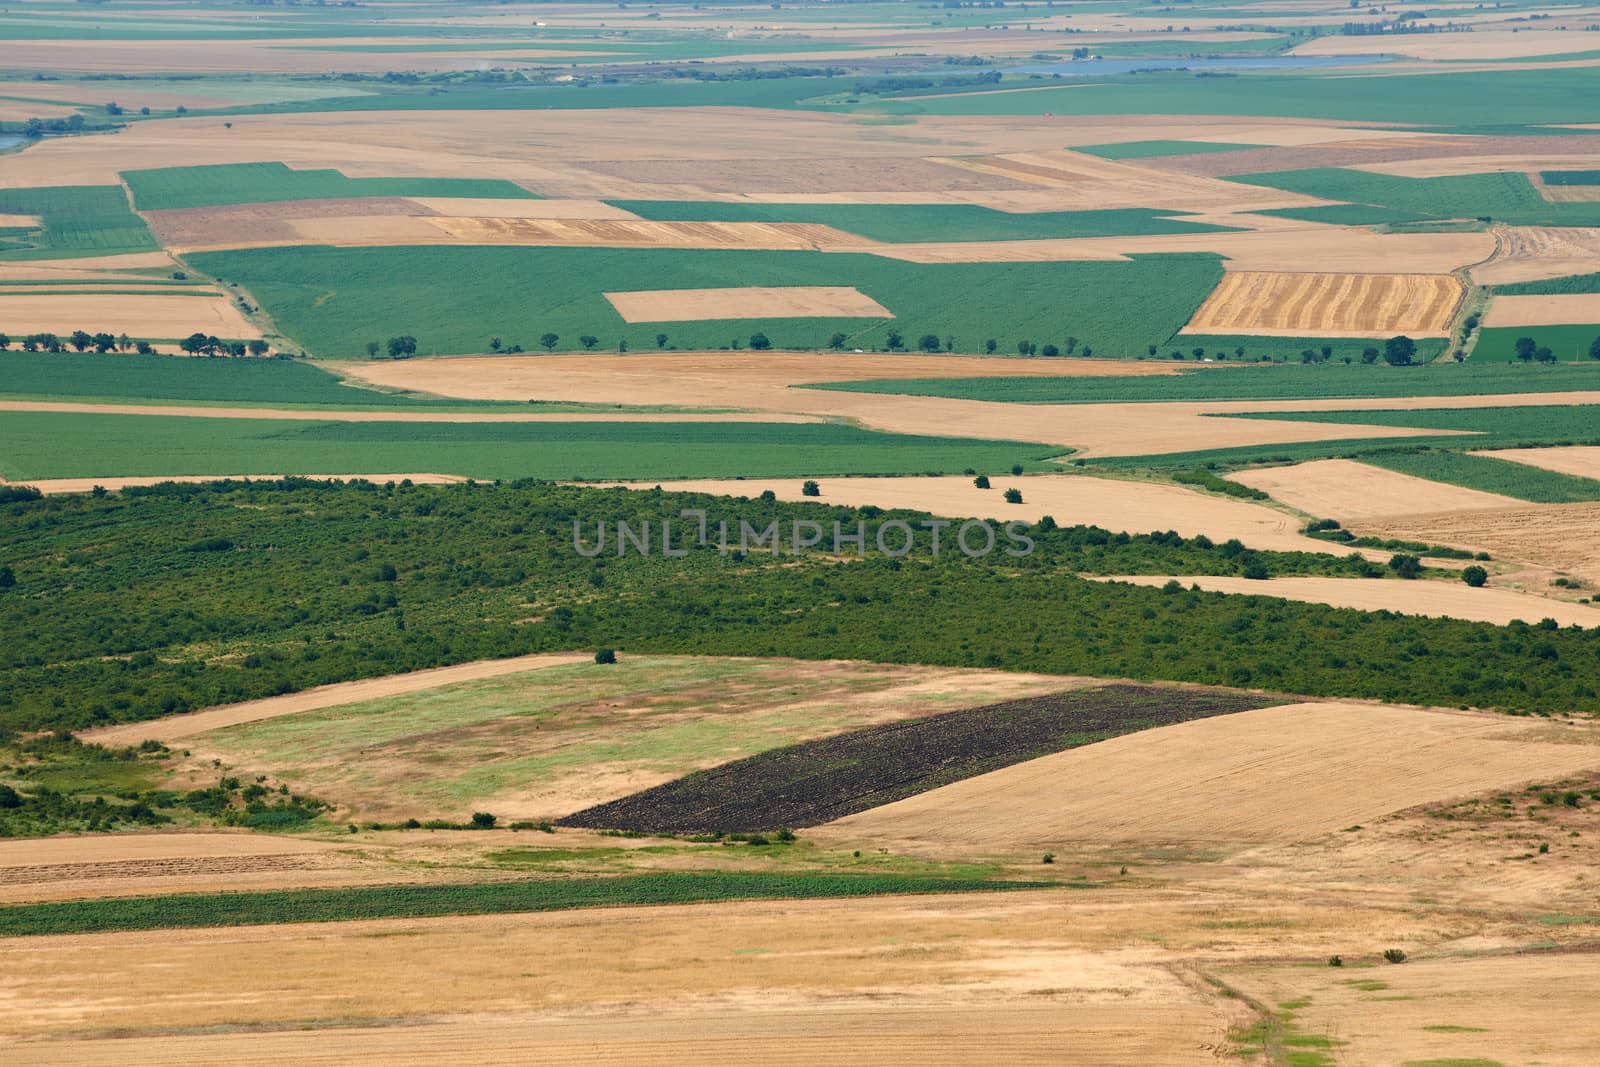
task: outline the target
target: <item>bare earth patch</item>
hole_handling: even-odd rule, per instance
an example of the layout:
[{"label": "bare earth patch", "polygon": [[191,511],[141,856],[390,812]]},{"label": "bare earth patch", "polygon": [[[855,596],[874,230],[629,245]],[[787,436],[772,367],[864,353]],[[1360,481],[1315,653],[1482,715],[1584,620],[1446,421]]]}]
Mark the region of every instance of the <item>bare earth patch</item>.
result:
[{"label": "bare earth patch", "polygon": [[1593,535],[1600,522],[1600,502],[1566,504],[1524,505],[1516,507],[1469,511],[1453,511],[1390,516],[1367,523],[1361,532],[1445,544],[1475,551],[1488,551],[1498,559],[1518,560],[1600,581],[1600,544]]},{"label": "bare earth patch", "polygon": [[1473,453],[1585,478],[1600,479],[1600,446],[1560,446],[1543,448],[1484,450]]},{"label": "bare earth patch", "polygon": [[1550,295],[1495,296],[1484,321],[1486,327],[1510,327],[1600,323],[1600,294],[1554,294]]},{"label": "bare earth patch", "polygon": [[894,318],[891,311],[853,287],[797,286],[609,292],[603,294],[626,322],[668,322],[751,318],[830,317]]},{"label": "bare earth patch", "polygon": [[1499,240],[1498,249],[1490,262],[1472,269],[1472,278],[1481,285],[1496,285],[1553,278],[1592,272],[1600,255],[1600,227],[1506,227],[1498,231]]},{"label": "bare earth patch", "polygon": [[138,338],[172,338],[202,332],[228,339],[248,339],[262,336],[258,327],[244,318],[233,303],[223,297],[182,296],[159,293],[120,295],[91,293],[54,295],[12,294],[0,289],[0,318],[13,333],[52,332],[64,335],[79,329],[125,333]]},{"label": "bare earth patch", "polygon": [[1323,459],[1287,466],[1240,471],[1226,475],[1229,479],[1268,493],[1272,498],[1312,516],[1337,519],[1343,522],[1364,522],[1398,515],[1521,506],[1524,502],[1514,498],[1425,479],[1346,459]]},{"label": "bare earth patch", "polygon": [[[1183,576],[1175,578],[1186,588],[1194,584],[1209,592],[1264,596],[1371,611],[1386,610],[1401,614],[1459,619],[1504,625],[1515,619],[1530,623],[1551,617],[1564,626],[1600,627],[1600,609],[1505,588],[1471,588],[1455,580],[1415,581],[1294,576],[1255,580],[1232,576]],[[1166,576],[1119,576],[1108,580],[1159,588],[1171,579]]]},{"label": "bare earth patch", "polygon": [[1138,841],[1189,846],[1207,842],[1289,842],[1313,837],[1427,801],[1600,766],[1600,731],[1585,728],[1583,745],[1532,740],[1540,727],[1513,725],[1503,716],[1347,702],[1326,702],[1268,708],[1144,731],[996,771],[837,821],[813,832],[838,842],[868,841],[950,851],[1060,846],[1076,842]]},{"label": "bare earth patch", "polygon": [[1454,308],[1461,298],[1461,284],[1449,275],[1370,274],[1302,274],[1229,271],[1181,333],[1260,334],[1271,336],[1373,336],[1403,333],[1425,336],[1447,336]]}]

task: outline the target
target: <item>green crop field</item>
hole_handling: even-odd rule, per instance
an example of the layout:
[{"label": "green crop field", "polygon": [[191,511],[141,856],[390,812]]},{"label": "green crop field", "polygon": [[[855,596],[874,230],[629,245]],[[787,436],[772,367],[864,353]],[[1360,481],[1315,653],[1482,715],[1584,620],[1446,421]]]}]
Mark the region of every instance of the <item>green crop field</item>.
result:
[{"label": "green crop field", "polygon": [[[546,332],[558,335],[557,351],[579,350],[582,335],[594,336],[602,348],[655,349],[658,332],[677,348],[744,346],[759,331],[777,348],[823,348],[836,332],[847,336],[846,348],[886,348],[892,329],[901,332],[909,349],[924,335],[953,339],[955,352],[980,352],[986,339],[995,338],[1001,351],[1014,351],[1022,339],[1041,345],[1072,334],[1104,356],[1142,355],[1148,343],[1165,342],[1188,320],[1221,278],[1221,262],[1213,255],[1139,256],[1125,262],[918,264],[869,255],[789,251],[758,252],[661,249],[430,247],[386,248],[276,248],[193,254],[188,260],[207,273],[241,283],[272,316],[278,327],[318,357],[360,357],[368,341],[399,334],[416,336],[421,354],[484,353],[490,335],[535,350]],[[604,297],[606,291],[745,286],[854,286],[895,313],[894,320],[851,318],[735,319],[627,324]]]},{"label": "green crop field", "polygon": [[728,203],[722,202],[614,200],[609,203],[647,219],[663,221],[691,221],[803,223],[827,225],[872,240],[889,243],[1016,240],[1210,232],[1228,232],[1234,229],[1169,217],[1183,213],[1146,209],[1013,213],[967,204],[888,204],[884,205]]},{"label": "green crop field", "polygon": [[1541,179],[1545,184],[1553,186],[1585,186],[1600,185],[1600,170],[1560,170],[1558,171],[1543,171],[1540,175]]},{"label": "green crop field", "polygon": [[[338,377],[319,367],[301,361],[251,358],[198,358],[158,355],[29,352],[0,350],[0,395],[15,398],[68,398],[141,401],[157,400],[190,402],[273,405],[313,405],[324,408],[363,407],[494,409],[530,410],[524,405],[495,405],[463,400],[432,400],[343,384]],[[537,410],[557,409],[553,404]]]},{"label": "green crop field", "polygon": [[1560,503],[1600,500],[1600,481],[1561,473],[1495,457],[1474,455],[1457,451],[1428,450],[1412,452],[1381,452],[1365,457],[1365,462],[1410,475],[1539,503]]},{"label": "green crop field", "polygon": [[1312,365],[1246,365],[1184,370],[1181,374],[1102,377],[998,377],[848,381],[807,386],[818,389],[1020,403],[1084,403],[1277,399],[1325,399],[1369,397],[1467,396],[1600,389],[1600,363],[1543,365],[1468,362],[1464,364],[1432,364],[1401,368],[1335,363]]},{"label": "green crop field", "polygon": [[1357,73],[1331,76],[1320,73],[1242,73],[1234,77],[1209,77],[1174,71],[1107,77],[1088,89],[1074,83],[1030,93],[976,92],[925,100],[863,100],[852,109],[893,114],[965,115],[1242,115],[1315,118],[1443,126],[1476,127],[1489,114],[1499,126],[1600,122],[1600,102],[1589,92],[1593,76],[1580,67],[1413,75]]},{"label": "green crop field", "polygon": [[289,200],[376,197],[451,197],[535,199],[537,195],[511,182],[494,179],[421,178],[351,178],[334,169],[296,170],[276,162],[133,170],[122,172],[139,210],[179,209]]},{"label": "green crop field", "polygon": [[1081,146],[1073,146],[1070,150],[1115,160],[1148,158],[1232,151],[1264,147],[1252,144],[1173,140],[1145,140]]},{"label": "green crop field", "polygon": [[629,905],[665,905],[731,900],[843,898],[897,894],[928,894],[1054,888],[1053,883],[882,875],[687,873],[634,874],[608,878],[556,878],[457,885],[409,885],[132,897],[17,905],[0,908],[0,937],[118,931],[340,921],[365,919],[518,913]]},{"label": "green crop field", "polygon": [[1552,203],[1544,199],[1525,174],[1506,172],[1426,178],[1408,178],[1340,168],[1315,168],[1302,170],[1232,176],[1227,180],[1353,203],[1391,209],[1402,217],[1379,221],[1408,221],[1421,218],[1468,218],[1489,217],[1512,224],[1589,226],[1600,225],[1600,203]]},{"label": "green crop field", "polygon": [[1041,444],[885,434],[838,424],[565,422],[553,423],[341,422],[33,412],[12,412],[0,421],[0,475],[11,481],[68,477],[260,474],[451,473],[482,479],[655,479],[752,476],[757,477],[957,472],[970,468],[993,473],[1021,464],[1030,469],[1047,469],[1044,460],[1064,449]]},{"label": "green crop field", "polygon": [[1531,281],[1498,285],[1493,287],[1493,292],[1498,295],[1531,295],[1600,293],[1600,272]]},{"label": "green crop field", "polygon": [[1558,360],[1590,362],[1591,348],[1600,338],[1600,324],[1573,324],[1484,328],[1471,354],[1471,361],[1513,361],[1517,359],[1515,344],[1521,337],[1532,337],[1539,347],[1549,347]]},{"label": "green crop field", "polygon": [[0,248],[0,260],[51,259],[154,251],[160,248],[141,219],[130,210],[123,190],[117,186],[69,186],[40,188],[0,189],[0,213],[37,216],[43,229],[19,242],[22,247]]}]

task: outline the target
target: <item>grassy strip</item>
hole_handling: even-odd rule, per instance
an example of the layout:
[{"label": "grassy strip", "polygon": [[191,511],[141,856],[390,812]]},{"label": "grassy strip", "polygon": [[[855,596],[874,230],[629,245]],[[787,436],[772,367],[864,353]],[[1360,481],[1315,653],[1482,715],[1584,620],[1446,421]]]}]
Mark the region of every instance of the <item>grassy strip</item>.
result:
[{"label": "grassy strip", "polygon": [[1053,445],[883,433],[835,423],[802,424],[749,422],[594,422],[518,423],[448,422],[350,422],[84,413],[10,412],[0,423],[0,475],[12,481],[75,477],[429,472],[455,474],[487,480],[529,478],[588,480],[717,477],[810,477],[818,475],[1001,472],[1018,465],[1035,470],[1052,469],[1044,461],[1066,450]]},{"label": "grassy strip", "polygon": [[447,197],[537,199],[537,195],[512,182],[496,179],[419,178],[351,178],[334,169],[297,170],[276,162],[133,170],[122,172],[140,211],[206,207],[274,201],[371,197]]},{"label": "grassy strip", "polygon": [[1600,366],[1589,359],[1592,348],[1600,338],[1600,324],[1569,324],[1510,327],[1485,328],[1471,354],[1471,362],[1517,361],[1516,344],[1520,338],[1531,337],[1537,346],[1550,348],[1558,361],[1582,361],[1583,365]]},{"label": "grassy strip", "polygon": [[1420,221],[1426,217],[1413,211],[1392,209],[1365,204],[1336,204],[1302,208],[1269,209],[1254,213],[1258,214],[1314,222],[1354,226],[1393,225]]},{"label": "grassy strip", "polygon": [[1509,172],[1427,178],[1408,178],[1340,168],[1312,168],[1301,170],[1234,176],[1226,180],[1304,194],[1320,198],[1383,207],[1413,218],[1489,218],[1522,225],[1600,225],[1600,203],[1553,203],[1543,199],[1526,174]]},{"label": "grassy strip", "polygon": [[1600,481],[1549,470],[1496,457],[1475,455],[1456,451],[1426,450],[1402,452],[1378,452],[1364,458],[1373,465],[1415,476],[1538,503],[1563,503],[1600,500]]},{"label": "grassy strip", "polygon": [[806,875],[746,873],[663,873],[600,878],[497,882],[461,885],[412,885],[211,894],[189,894],[29,904],[0,908],[0,936],[33,936],[141,930],[536,912],[625,905],[664,905],[736,900],[833,898],[1051,888],[1053,883],[873,875]]},{"label": "grassy strip", "polygon": [[1004,402],[1050,404],[1274,399],[1321,399],[1488,395],[1600,389],[1600,363],[1532,365],[1517,363],[1430,364],[1403,368],[1334,363],[1315,365],[1185,368],[1181,374],[1095,377],[995,377],[845,381],[808,386],[819,389]]},{"label": "grassy strip", "polygon": [[612,200],[608,203],[647,219],[665,221],[800,223],[825,225],[877,241],[895,243],[1018,240],[1212,232],[1224,232],[1235,229],[1169,217],[1179,213],[1140,208],[1132,209],[1014,213],[969,204],[775,204],[681,201]]}]

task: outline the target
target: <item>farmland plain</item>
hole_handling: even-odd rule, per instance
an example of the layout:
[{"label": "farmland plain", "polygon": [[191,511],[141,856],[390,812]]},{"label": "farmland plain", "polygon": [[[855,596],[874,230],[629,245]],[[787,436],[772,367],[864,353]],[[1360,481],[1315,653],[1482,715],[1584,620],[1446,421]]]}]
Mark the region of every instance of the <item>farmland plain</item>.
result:
[{"label": "farmland plain", "polygon": [[1600,778],[1597,681],[1600,362],[1590,358],[1600,237],[1600,52],[1584,46],[1594,9],[1526,2],[1412,12],[1332,0],[1184,4],[649,4],[14,2],[0,24],[0,420],[0,1059],[38,1065],[680,1063],[1321,1067],[1592,1067]]}]

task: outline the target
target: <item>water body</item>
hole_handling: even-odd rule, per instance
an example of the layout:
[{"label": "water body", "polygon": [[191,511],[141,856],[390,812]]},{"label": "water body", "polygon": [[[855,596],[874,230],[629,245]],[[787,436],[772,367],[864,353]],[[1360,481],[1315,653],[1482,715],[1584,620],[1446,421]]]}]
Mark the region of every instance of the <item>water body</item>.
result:
[{"label": "water body", "polygon": [[1002,73],[1010,75],[1058,75],[1062,77],[1085,77],[1124,74],[1136,71],[1171,70],[1203,71],[1264,70],[1289,70],[1320,67],[1361,65],[1390,62],[1397,58],[1390,55],[1362,55],[1358,56],[1282,56],[1260,57],[1168,58],[1097,59],[1058,61],[1013,67],[1000,68]]}]

